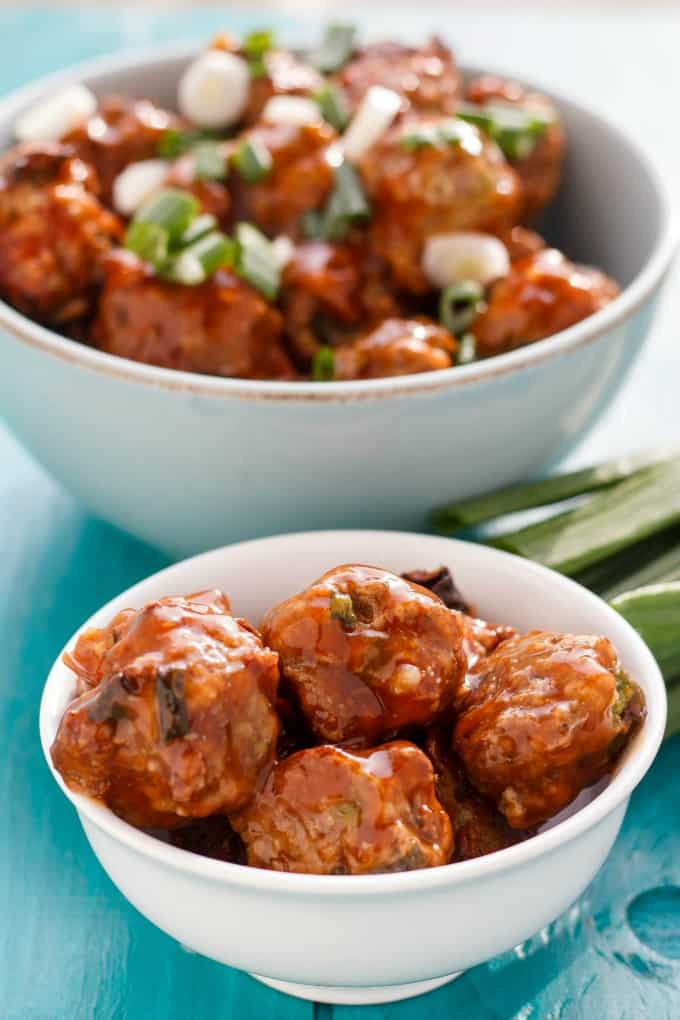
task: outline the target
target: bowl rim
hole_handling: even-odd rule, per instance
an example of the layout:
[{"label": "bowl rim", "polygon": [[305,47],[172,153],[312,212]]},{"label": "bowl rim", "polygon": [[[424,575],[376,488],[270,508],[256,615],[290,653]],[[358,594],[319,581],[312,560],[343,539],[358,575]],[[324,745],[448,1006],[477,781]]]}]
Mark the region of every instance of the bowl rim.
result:
[{"label": "bowl rim", "polygon": [[[595,342],[632,316],[659,287],[678,246],[680,224],[666,177],[648,151],[617,122],[561,91],[542,89],[557,101],[589,116],[617,138],[645,168],[660,206],[661,226],[650,256],[630,284],[613,301],[588,318],[537,343],[467,365],[431,372],[380,379],[325,383],[246,380],[205,375],[148,365],[103,352],[62,336],[31,320],[0,299],[0,327],[4,327],[16,340],[85,369],[128,382],[215,398],[251,401],[294,401],[331,403],[433,393],[486,382],[502,376],[513,375]],[[36,99],[66,83],[120,71],[133,72],[155,64],[190,58],[200,46],[196,41],[125,50],[120,53],[87,60],[42,77],[10,93],[0,103],[0,121],[10,125],[18,111]],[[475,69],[462,67],[466,73],[475,73]],[[527,80],[529,87],[541,87]]]},{"label": "bowl rim", "polygon": [[49,718],[52,690],[63,674],[62,655],[94,618],[110,616],[117,601],[140,594],[150,581],[159,582],[180,566],[196,565],[237,549],[276,547],[280,542],[310,540],[365,539],[378,543],[386,536],[413,540],[415,533],[389,530],[348,529],[344,530],[301,532],[265,537],[218,548],[178,562],[152,574],[110,600],[78,628],[55,659],[45,682],[39,710],[39,725],[42,750],[53,777],[77,811],[83,826],[89,822],[116,842],[145,857],[194,877],[281,895],[327,896],[404,894],[496,876],[540,858],[586,833],[625,803],[652,764],[663,738],[667,711],[666,689],[659,667],[646,644],[630,624],[599,597],[567,577],[538,564],[494,548],[450,538],[417,534],[426,547],[450,543],[452,558],[461,547],[484,560],[512,562],[517,570],[539,575],[568,594],[609,614],[626,636],[631,654],[641,657],[648,686],[647,703],[652,709],[635,738],[636,746],[607,784],[590,802],[553,827],[518,844],[477,859],[395,874],[335,876],[277,872],[216,860],[174,847],[120,819],[106,806],[85,795],[71,792],[53,765],[50,750],[53,734]]}]

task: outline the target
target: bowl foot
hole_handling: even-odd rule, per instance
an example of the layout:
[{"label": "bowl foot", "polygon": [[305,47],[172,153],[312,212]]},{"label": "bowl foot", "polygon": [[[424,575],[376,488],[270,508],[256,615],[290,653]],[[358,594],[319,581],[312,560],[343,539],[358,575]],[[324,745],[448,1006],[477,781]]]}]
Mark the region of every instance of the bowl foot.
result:
[{"label": "bowl foot", "polygon": [[353,987],[345,986],[317,986],[277,980],[254,974],[250,976],[281,993],[304,999],[324,1003],[343,1005],[366,1005],[393,1002],[414,997],[431,991],[451,981],[460,976],[460,972],[433,979],[406,984],[379,986]]}]

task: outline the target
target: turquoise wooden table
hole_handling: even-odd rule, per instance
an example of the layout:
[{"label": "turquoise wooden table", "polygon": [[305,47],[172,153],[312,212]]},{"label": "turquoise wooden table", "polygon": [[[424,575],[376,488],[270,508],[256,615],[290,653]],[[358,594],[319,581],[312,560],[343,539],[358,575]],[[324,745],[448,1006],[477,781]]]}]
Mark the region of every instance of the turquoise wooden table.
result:
[{"label": "turquoise wooden table", "polygon": [[[340,1008],[298,1002],[263,987],[242,974],[187,953],[139,916],[114,889],[91,854],[72,809],[57,791],[42,760],[37,733],[37,706],[47,669],[70,633],[101,603],[165,562],[159,554],[92,518],[42,473],[0,426],[0,645],[3,661],[0,678],[0,1020],[295,1020],[314,1017],[360,1020],[415,1018],[481,1020],[674,1020],[680,1010],[680,739],[667,744],[632,802],[621,836],[606,866],[583,897],[566,914],[523,945],[424,998],[384,1007]],[[516,15],[488,19],[456,14],[455,35],[475,60],[509,66],[543,62],[546,77],[575,84],[584,95],[597,88],[603,106],[639,112],[640,130],[660,140],[673,170],[680,170],[680,145],[652,94],[678,95],[675,43],[680,22],[673,15],[648,13],[643,19],[631,14],[611,24],[596,16],[556,21],[536,14],[530,26]],[[157,15],[122,10],[0,12],[3,57],[0,67],[0,92],[75,59],[126,46],[191,35],[199,38],[226,21],[240,28],[249,16],[232,8]],[[580,461],[678,434],[677,383],[680,355],[672,323],[679,289],[671,286],[654,335],[628,386],[572,460]],[[437,22],[434,9],[430,18],[400,15],[400,30],[420,32]],[[606,32],[609,52],[619,54],[620,73],[610,63],[603,75],[598,47]],[[628,75],[638,53],[646,54],[645,75]],[[293,22],[259,12],[259,23]],[[579,75],[572,73],[575,52],[579,53]],[[379,27],[379,11],[369,18]]]}]

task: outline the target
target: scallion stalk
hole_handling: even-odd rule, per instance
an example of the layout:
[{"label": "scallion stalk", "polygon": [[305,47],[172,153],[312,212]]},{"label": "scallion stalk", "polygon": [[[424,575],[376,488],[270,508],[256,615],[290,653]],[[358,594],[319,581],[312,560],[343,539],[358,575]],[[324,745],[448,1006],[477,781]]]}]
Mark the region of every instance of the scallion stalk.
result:
[{"label": "scallion stalk", "polygon": [[232,164],[242,178],[248,183],[257,183],[265,179],[272,170],[272,157],[266,146],[256,140],[246,139],[238,147],[232,155]]},{"label": "scallion stalk", "polygon": [[277,258],[269,239],[250,223],[239,223],[235,233],[237,245],[234,264],[236,273],[258,290],[270,301],[276,300],[280,284],[280,272]]},{"label": "scallion stalk", "polygon": [[561,502],[617,484],[650,463],[652,458],[647,454],[643,456],[619,458],[596,466],[535,481],[511,485],[482,496],[441,507],[434,511],[433,521],[436,530],[449,534],[490,521],[509,514]]},{"label": "scallion stalk", "polygon": [[439,304],[439,317],[443,325],[456,337],[466,332],[474,321],[484,297],[484,290],[480,284],[472,280],[464,280],[446,287],[441,294]]},{"label": "scallion stalk", "polygon": [[177,242],[199,213],[199,204],[196,198],[189,192],[179,189],[166,189],[151,198],[139,209],[134,218],[134,224],[142,224],[151,223],[165,230],[170,244]]},{"label": "scallion stalk", "polygon": [[680,583],[676,582],[668,585],[651,585],[627,592],[613,599],[610,604],[635,628],[649,646],[665,678],[674,678],[680,676]]}]

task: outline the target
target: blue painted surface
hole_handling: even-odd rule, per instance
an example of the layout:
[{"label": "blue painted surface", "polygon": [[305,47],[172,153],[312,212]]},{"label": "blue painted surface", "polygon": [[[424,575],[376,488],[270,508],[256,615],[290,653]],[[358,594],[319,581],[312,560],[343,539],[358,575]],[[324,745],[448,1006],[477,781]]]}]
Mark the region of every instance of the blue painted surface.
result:
[{"label": "blue painted surface", "polygon": [[[88,516],[39,470],[0,427],[0,646],[3,652],[0,670],[0,804],[0,1020],[244,1020],[334,1017],[338,1020],[394,1020],[427,1016],[432,1020],[581,1020],[673,1020],[680,1012],[680,738],[665,746],[652,771],[634,797],[620,837],[607,864],[583,898],[560,919],[519,948],[422,999],[389,1006],[355,1009],[311,1005],[280,996],[243,975],[186,952],[136,914],[113,888],[90,852],[73,811],[58,793],[42,760],[37,734],[37,709],[45,673],[67,637],[100,603],[164,563],[161,555]],[[162,14],[0,11],[4,58],[0,64],[0,91],[76,59],[128,45],[192,35],[200,38],[226,21],[222,10]],[[638,415],[627,429],[612,429],[612,422],[625,419],[625,408],[644,406],[654,393],[656,415],[645,429],[645,439],[667,434],[669,423],[677,423],[675,384],[662,370],[671,350],[656,342],[635,382],[590,442],[590,454],[637,445],[641,423]],[[232,12],[230,25],[253,20]]]}]

